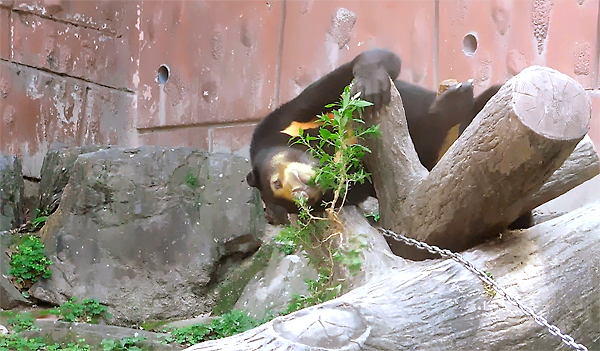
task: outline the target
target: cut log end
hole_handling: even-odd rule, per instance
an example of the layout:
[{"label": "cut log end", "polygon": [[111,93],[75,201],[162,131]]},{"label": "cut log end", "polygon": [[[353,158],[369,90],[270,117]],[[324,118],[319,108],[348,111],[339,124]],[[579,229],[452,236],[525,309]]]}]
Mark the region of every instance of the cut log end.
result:
[{"label": "cut log end", "polygon": [[514,77],[513,94],[514,111],[523,124],[540,135],[557,140],[570,140],[582,138],[588,131],[591,118],[591,104],[584,89],[572,78],[555,70],[545,67],[533,66],[524,70],[518,75]]}]

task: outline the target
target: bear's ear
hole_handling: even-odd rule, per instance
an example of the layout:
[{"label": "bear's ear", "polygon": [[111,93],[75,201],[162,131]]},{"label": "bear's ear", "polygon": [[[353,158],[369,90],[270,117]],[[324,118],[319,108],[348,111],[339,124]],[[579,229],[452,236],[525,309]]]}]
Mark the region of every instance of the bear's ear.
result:
[{"label": "bear's ear", "polygon": [[246,177],[246,181],[249,186],[258,188],[258,180],[256,176],[255,178],[255,168],[253,168],[252,171],[249,172]]}]

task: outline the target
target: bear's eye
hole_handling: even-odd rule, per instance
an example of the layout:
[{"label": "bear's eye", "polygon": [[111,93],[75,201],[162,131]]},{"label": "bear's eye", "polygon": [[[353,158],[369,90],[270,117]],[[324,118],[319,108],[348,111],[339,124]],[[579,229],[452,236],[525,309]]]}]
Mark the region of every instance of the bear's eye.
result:
[{"label": "bear's eye", "polygon": [[281,190],[283,186],[282,185],[281,181],[279,180],[275,180],[273,183],[274,188],[277,190]]}]

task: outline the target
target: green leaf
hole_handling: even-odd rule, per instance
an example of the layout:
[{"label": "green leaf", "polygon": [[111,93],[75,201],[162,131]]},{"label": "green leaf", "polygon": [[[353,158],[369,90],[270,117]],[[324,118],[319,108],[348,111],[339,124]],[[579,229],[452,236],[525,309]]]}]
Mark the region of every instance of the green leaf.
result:
[{"label": "green leaf", "polygon": [[320,136],[324,139],[331,139],[332,137],[332,133],[328,130],[324,128],[322,128],[319,130]]},{"label": "green leaf", "polygon": [[374,103],[369,102],[365,100],[357,100],[359,101],[355,101],[354,104],[356,107],[363,108],[374,105],[372,104]]}]

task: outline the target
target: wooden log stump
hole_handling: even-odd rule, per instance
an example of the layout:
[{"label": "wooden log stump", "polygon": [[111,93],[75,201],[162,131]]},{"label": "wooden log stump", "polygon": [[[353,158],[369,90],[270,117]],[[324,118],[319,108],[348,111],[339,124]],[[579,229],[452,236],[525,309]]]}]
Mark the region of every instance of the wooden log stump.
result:
[{"label": "wooden log stump", "polygon": [[588,132],[591,115],[591,103],[583,88],[571,78],[553,69],[535,66],[526,69],[508,81],[478,115],[427,176],[414,187],[404,203],[402,210],[394,209],[394,213],[405,213],[391,219],[392,223],[388,228],[398,232],[404,232],[410,237],[456,251],[464,250],[503,230],[521,214],[528,201],[571,154],[577,144]]}]

